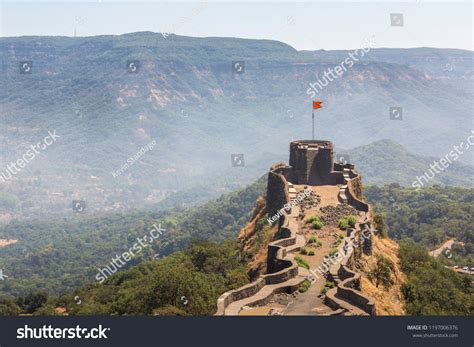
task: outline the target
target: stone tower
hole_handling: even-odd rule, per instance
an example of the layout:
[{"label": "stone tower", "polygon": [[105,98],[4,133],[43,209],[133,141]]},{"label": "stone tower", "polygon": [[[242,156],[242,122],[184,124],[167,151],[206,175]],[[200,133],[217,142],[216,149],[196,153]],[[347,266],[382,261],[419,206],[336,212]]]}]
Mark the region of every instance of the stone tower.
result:
[{"label": "stone tower", "polygon": [[289,164],[292,169],[292,183],[297,184],[319,185],[336,184],[336,179],[333,174],[334,165],[333,152],[333,145],[330,141],[314,140],[305,140],[303,141],[294,141],[290,143],[290,157]]}]

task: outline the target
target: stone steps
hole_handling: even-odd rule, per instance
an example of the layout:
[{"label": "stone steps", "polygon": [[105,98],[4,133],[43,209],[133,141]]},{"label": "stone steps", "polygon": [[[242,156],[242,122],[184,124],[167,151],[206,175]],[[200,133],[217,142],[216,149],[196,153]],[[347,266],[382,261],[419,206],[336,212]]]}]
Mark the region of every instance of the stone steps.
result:
[{"label": "stone steps", "polygon": [[288,187],[289,200],[292,201],[296,199],[297,197],[297,192],[292,183],[288,182]]},{"label": "stone steps", "polygon": [[[271,284],[266,284],[256,293],[248,297],[230,303],[225,309],[223,315],[238,315],[244,306],[248,306],[265,305],[276,293],[286,292],[290,293],[298,289],[299,285],[306,279],[307,273],[301,270],[304,269],[297,267],[298,271],[296,275],[292,274],[292,277],[283,282]],[[291,235],[288,239],[294,238],[294,243],[285,247],[283,247],[285,255],[283,259],[290,260],[293,264],[291,267],[281,271],[288,271],[292,266],[297,266],[294,260],[294,256],[293,252],[299,251],[301,247],[305,246],[306,241],[303,235],[298,234],[299,225],[296,219],[299,213],[299,208],[296,206],[288,217],[288,223],[287,227],[291,231]],[[296,190],[292,184],[288,182],[290,199],[293,194],[296,197]],[[261,277],[268,281],[272,274],[268,274]],[[282,240],[278,240],[273,243],[275,243]]]},{"label": "stone steps", "polygon": [[347,193],[347,185],[344,185],[340,187],[339,193],[338,197],[341,202],[343,203],[347,203],[348,202]]},{"label": "stone steps", "polygon": [[233,316],[238,315],[244,306],[250,306],[263,305],[269,302],[275,294],[282,293],[282,292],[291,293],[298,289],[299,285],[304,281],[306,277],[298,274],[297,276],[286,281],[281,283],[276,284],[266,285],[259,291],[254,295],[250,297],[231,303],[225,310],[225,315],[229,315]]},{"label": "stone steps", "polygon": [[289,226],[290,230],[294,231],[295,237],[296,235],[296,240],[295,244],[290,246],[286,247],[287,256],[292,257],[289,259],[293,259],[293,257],[290,253],[299,251],[306,243],[305,237],[304,236],[297,233],[299,229],[298,224],[294,219],[295,218],[290,218],[289,221]]},{"label": "stone steps", "polygon": [[363,223],[358,222],[350,235],[344,238],[344,242],[338,247],[338,252],[345,255],[342,261],[331,266],[329,273],[330,278],[336,283],[335,287],[328,290],[324,298],[324,303],[334,309],[342,309],[345,311],[344,315],[348,315],[367,316],[375,313],[374,303],[371,299],[360,292],[360,274],[350,269],[346,266],[354,251],[352,248],[346,246],[354,237],[355,233],[361,231]]}]

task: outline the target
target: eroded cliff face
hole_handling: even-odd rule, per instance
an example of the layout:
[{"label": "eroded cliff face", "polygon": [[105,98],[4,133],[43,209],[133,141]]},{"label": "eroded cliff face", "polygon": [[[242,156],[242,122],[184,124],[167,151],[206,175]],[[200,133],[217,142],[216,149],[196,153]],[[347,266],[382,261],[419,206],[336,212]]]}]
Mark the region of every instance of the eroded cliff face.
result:
[{"label": "eroded cliff face", "polygon": [[239,233],[238,240],[242,254],[248,259],[247,263],[248,272],[251,279],[255,279],[260,275],[266,273],[266,268],[268,247],[268,243],[273,240],[278,229],[278,222],[274,225],[270,225],[267,220],[267,211],[264,197],[258,197],[251,219]]},{"label": "eroded cliff face", "polygon": [[[400,268],[398,256],[399,245],[394,241],[388,238],[382,238],[375,235],[372,239],[372,256],[363,255],[358,264],[358,267],[361,272],[361,292],[369,296],[374,300],[376,309],[377,315],[405,315],[403,297],[400,290],[401,285],[406,281],[406,277]],[[392,271],[391,277],[393,281],[393,285],[388,289],[381,284],[377,287],[374,280],[370,280],[369,272],[375,268],[378,256],[383,256],[391,261],[394,267],[394,271]]]}]

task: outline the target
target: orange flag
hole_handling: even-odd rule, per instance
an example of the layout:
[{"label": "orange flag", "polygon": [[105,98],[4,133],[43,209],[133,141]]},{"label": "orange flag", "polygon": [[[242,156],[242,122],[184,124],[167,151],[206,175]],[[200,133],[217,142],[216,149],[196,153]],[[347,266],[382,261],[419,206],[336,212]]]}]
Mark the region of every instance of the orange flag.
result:
[{"label": "orange flag", "polygon": [[322,108],[322,101],[313,101],[313,109],[317,109]]}]

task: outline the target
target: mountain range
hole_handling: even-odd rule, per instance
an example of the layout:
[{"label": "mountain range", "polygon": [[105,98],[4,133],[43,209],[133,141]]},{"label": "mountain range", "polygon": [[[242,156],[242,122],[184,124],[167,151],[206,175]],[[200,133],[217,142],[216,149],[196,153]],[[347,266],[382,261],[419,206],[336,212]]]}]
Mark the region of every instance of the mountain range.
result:
[{"label": "mountain range", "polygon": [[[33,161],[4,188],[14,195],[59,194],[68,199],[83,198],[91,202],[90,207],[126,202],[134,206],[145,198],[154,203],[178,191],[213,182],[222,175],[231,183],[247,183],[267,170],[272,161],[261,161],[267,153],[286,154],[288,141],[311,137],[311,99],[307,92],[310,84],[318,81],[326,70],[340,64],[353,51],[299,51],[279,41],[230,38],[196,38],[148,32],[138,32],[118,36],[70,37],[33,36],[0,38],[2,60],[0,84],[1,121],[0,138],[0,170],[21,157],[30,145],[40,140],[54,129],[60,138]],[[442,157],[471,134],[473,98],[473,52],[464,50],[425,48],[401,49],[373,48],[341,76],[328,84],[317,96],[323,103],[323,108],[316,111],[316,137],[331,140],[341,149],[376,144],[371,149],[382,155],[394,149],[400,154],[401,148],[380,140],[389,140],[401,145],[415,156],[394,159],[400,170],[405,170],[404,160],[421,163],[416,156]],[[153,142],[157,144],[120,175],[113,175],[144,147]],[[450,173],[450,178],[438,178],[448,184],[466,184],[466,177]],[[246,167],[232,167],[231,154],[244,154]],[[253,166],[260,167],[265,163],[264,171],[258,170],[242,182],[238,178]],[[406,184],[418,169],[391,177]],[[401,120],[390,120],[390,107],[401,107]],[[472,165],[472,152],[459,158],[460,163]],[[367,153],[352,156],[363,164],[371,155]],[[105,199],[94,196],[102,189],[108,193]],[[378,183],[383,175],[374,170],[373,176],[380,176],[373,181]],[[240,71],[232,70],[236,62],[244,68]],[[62,201],[49,209],[59,209]],[[21,70],[26,62],[29,71]]]}]

